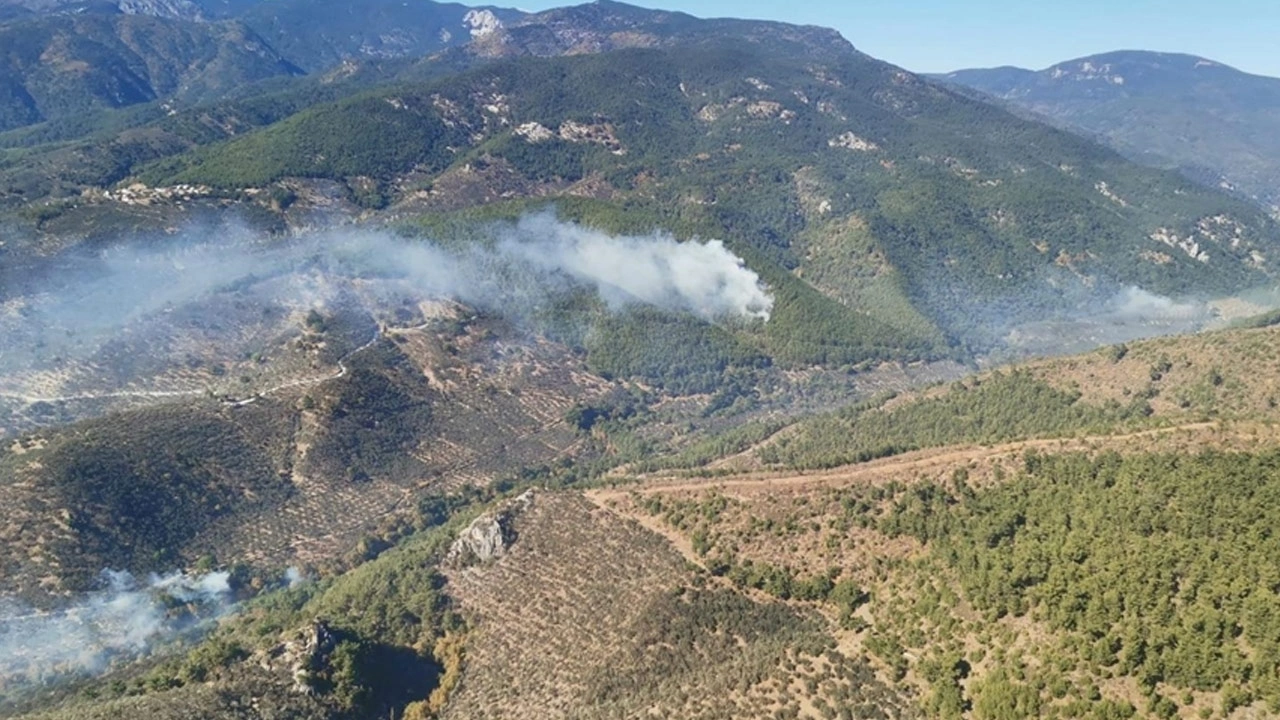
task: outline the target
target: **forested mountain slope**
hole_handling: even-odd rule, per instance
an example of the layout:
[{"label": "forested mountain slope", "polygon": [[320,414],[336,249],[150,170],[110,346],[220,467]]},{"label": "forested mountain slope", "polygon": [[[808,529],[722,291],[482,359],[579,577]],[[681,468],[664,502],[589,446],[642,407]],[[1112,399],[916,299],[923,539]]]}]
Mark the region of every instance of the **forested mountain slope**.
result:
[{"label": "forested mountain slope", "polygon": [[[836,419],[822,416],[749,439],[735,427],[692,473],[638,473],[639,464],[602,475],[576,475],[567,465],[504,482],[505,494],[474,488],[442,488],[405,507],[346,559],[311,570],[319,576],[290,586],[277,574],[242,567],[235,586],[267,588],[209,637],[149,663],[120,665],[105,678],[41,696],[15,695],[14,712],[43,707],[42,717],[106,717],[125,711],[148,717],[235,717],[248,694],[263,708],[311,719],[382,714],[513,717],[551,706],[590,717],[639,703],[682,717],[864,716],[869,717],[1241,718],[1269,714],[1277,707],[1273,541],[1267,533],[1277,486],[1274,326],[1143,342],[991,373],[895,399],[860,404],[838,418],[852,424],[829,438],[899,438],[881,451],[821,472],[796,473],[782,455],[769,468],[745,467],[739,439],[759,457]],[[645,412],[601,420],[591,433],[621,453],[626,435],[653,421]],[[644,459],[686,457],[678,442]],[[26,451],[49,461],[62,451],[53,445]]]},{"label": "forested mountain slope", "polygon": [[0,24],[0,45],[7,49],[0,70],[0,129],[10,129],[43,121],[70,118],[96,109],[123,107],[175,96],[187,102],[218,97],[239,86],[262,79],[301,73],[295,66],[282,57],[243,24],[233,22],[209,24],[131,15],[90,14],[34,16]]},{"label": "forested mountain slope", "polygon": [[962,70],[938,77],[945,82],[974,88],[1066,127],[1078,129],[1102,139],[1131,157],[1150,164],[1180,169],[1187,176],[1214,187],[1224,187],[1253,198],[1275,211],[1280,202],[1276,189],[1280,173],[1280,79],[1248,74],[1206,58],[1180,54],[1126,51],[1074,59],[1037,71],[1008,68]]},{"label": "forested mountain slope", "polygon": [[1130,284],[1164,294],[1216,294],[1266,282],[1278,228],[1261,210],[1167,173],[1147,170],[1091,143],[951,93],[851,50],[833,56],[825,46],[806,56],[778,57],[768,44],[728,39],[657,50],[626,50],[582,57],[507,60],[437,81],[397,85],[306,110],[263,130],[136,169],[136,177],[148,185],[194,184],[227,190],[264,187],[296,177],[340,181],[364,190],[364,201],[405,212],[455,208],[490,199],[572,193],[653,209],[667,228],[724,237],[871,316],[898,302],[900,328],[920,327],[901,303],[906,302],[955,340],[1064,307],[1073,308]]},{"label": "forested mountain slope", "polygon": [[[637,489],[599,490],[598,496],[658,522],[666,534],[736,585],[802,601],[811,595],[810,576],[831,567],[868,590],[869,603],[858,612],[841,611],[840,622],[901,684],[919,687],[921,708],[930,717],[1247,717],[1272,713],[1279,706],[1273,615],[1260,609],[1273,602],[1276,568],[1263,507],[1280,486],[1276,468],[1275,330],[1271,327],[1135,343],[990,373],[904,398],[884,397],[747,441],[747,452],[727,441],[723,459],[678,478],[665,469]],[[830,467],[820,472],[788,473],[788,468]]]}]

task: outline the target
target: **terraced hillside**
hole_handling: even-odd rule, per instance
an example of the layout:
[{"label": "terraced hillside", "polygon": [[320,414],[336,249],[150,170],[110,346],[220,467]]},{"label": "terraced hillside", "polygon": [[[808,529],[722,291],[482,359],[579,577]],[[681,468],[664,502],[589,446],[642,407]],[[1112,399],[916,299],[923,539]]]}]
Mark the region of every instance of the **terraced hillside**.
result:
[{"label": "terraced hillside", "polygon": [[[995,372],[897,397],[850,416],[847,436],[898,434],[899,442],[874,458],[817,471],[799,471],[768,451],[785,440],[809,437],[821,419],[784,424],[741,453],[735,447],[689,472],[609,473],[587,491],[545,488],[497,498],[472,490],[416,505],[417,527],[393,549],[365,545],[366,556],[323,567],[320,581],[264,595],[209,640],[158,664],[120,667],[116,675],[89,684],[105,701],[54,695],[54,717],[89,716],[131,706],[163,718],[177,708],[221,718],[238,712],[232,698],[251,690],[262,704],[308,717],[346,717],[372,711],[448,717],[625,717],[647,712],[680,717],[1252,717],[1269,714],[1277,704],[1273,618],[1275,563],[1270,534],[1280,432],[1269,396],[1278,330],[1267,327],[1157,340]],[[376,664],[394,656],[420,673],[393,687],[377,681]],[[290,691],[288,667],[308,656],[316,695]],[[347,655],[298,640],[316,631],[352,644]],[[1192,389],[1202,377],[1205,388],[1188,403],[1163,397],[1169,382]],[[1150,409],[1116,417],[1128,390]],[[954,412],[984,433],[955,435],[948,423]],[[626,427],[607,423],[593,431],[608,438]],[[992,415],[1003,402],[1032,412]]]},{"label": "terraced hillside", "polygon": [[[517,539],[511,551],[493,564],[446,571],[448,591],[472,625],[462,680],[450,700],[443,717],[624,717],[646,712],[690,718],[771,717],[775,713],[794,714],[814,703],[843,702],[875,707],[882,716],[900,717],[906,710],[896,692],[875,679],[873,671],[857,659],[841,655],[825,632],[826,622],[820,615],[773,601],[741,596],[692,571],[662,538],[575,495],[539,495],[515,524]],[[821,692],[805,688],[805,684],[821,685]]]},{"label": "terraced hillside", "polygon": [[612,385],[588,372],[563,348],[505,337],[479,325],[463,331],[433,327],[395,330],[329,370],[308,370],[305,376],[236,401],[200,395],[195,400],[152,399],[157,405],[23,434],[7,443],[0,464],[0,489],[10,510],[4,527],[4,566],[10,592],[47,596],[89,586],[103,567],[158,571],[208,556],[223,564],[248,563],[261,567],[327,562],[350,550],[362,536],[411,510],[424,491],[487,485],[518,470],[571,456],[582,446],[576,430],[564,420],[570,407],[604,394]]},{"label": "terraced hillside", "polygon": [[[150,670],[127,696],[93,703],[70,697],[48,717],[96,717],[126,710],[164,718],[180,711],[225,718],[238,712],[237,698],[251,692],[262,708],[309,717],[359,715],[390,702],[394,710],[415,717],[426,711],[448,717],[623,717],[646,711],[686,717],[820,717],[834,707],[851,707],[864,717],[916,717],[908,698],[882,680],[862,656],[847,654],[830,635],[830,621],[812,606],[796,606],[760,595],[744,595],[688,563],[661,536],[572,492],[535,492],[500,504],[496,511],[509,518],[502,552],[477,563],[446,549],[461,523],[432,531],[338,578],[252,606],[208,641],[223,650],[199,650]],[[313,661],[314,678],[335,678],[334,685],[317,684],[314,698],[288,688],[288,663],[320,646],[302,645],[293,629],[315,616],[331,618],[322,632],[369,649],[355,655],[360,666],[337,666],[338,650]],[[421,670],[399,686],[373,673],[380,653]],[[486,514],[476,521],[482,526],[495,516]]]}]

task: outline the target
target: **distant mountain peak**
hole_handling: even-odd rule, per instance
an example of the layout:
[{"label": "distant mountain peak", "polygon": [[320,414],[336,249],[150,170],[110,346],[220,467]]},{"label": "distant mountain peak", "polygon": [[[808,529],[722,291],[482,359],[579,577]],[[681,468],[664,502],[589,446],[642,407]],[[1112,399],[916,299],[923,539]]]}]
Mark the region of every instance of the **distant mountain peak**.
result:
[{"label": "distant mountain peak", "polygon": [[201,7],[190,0],[117,0],[116,5],[123,14],[135,14],[189,20],[201,20],[205,18]]},{"label": "distant mountain peak", "polygon": [[1074,61],[1055,66],[1048,71],[1050,78],[1054,80],[1089,81],[1101,81],[1115,85],[1125,85],[1125,77],[1116,72],[1112,63],[1104,63],[1087,59],[1080,61]]},{"label": "distant mountain peak", "polygon": [[1081,57],[1053,65],[1043,71],[1056,79],[1061,77],[1084,76],[1088,79],[1104,79],[1107,74],[1139,71],[1173,73],[1209,68],[1235,70],[1225,64],[1195,55],[1176,53],[1126,50]]},{"label": "distant mountain peak", "polygon": [[1260,201],[1273,213],[1280,204],[1280,121],[1280,79],[1248,74],[1215,60],[1191,54],[1134,50],[1122,50],[1067,60],[1039,71],[1008,67],[962,70],[939,76],[942,81],[980,91],[1063,126],[1104,140],[1138,160],[1180,170],[1206,185],[1235,191]]}]

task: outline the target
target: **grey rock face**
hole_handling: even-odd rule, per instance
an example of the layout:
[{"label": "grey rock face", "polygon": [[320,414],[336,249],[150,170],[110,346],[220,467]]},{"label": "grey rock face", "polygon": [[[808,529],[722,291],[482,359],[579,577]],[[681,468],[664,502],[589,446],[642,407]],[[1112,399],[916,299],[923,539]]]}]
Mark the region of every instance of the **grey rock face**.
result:
[{"label": "grey rock face", "polygon": [[500,509],[480,516],[462,531],[451,547],[446,560],[450,564],[465,566],[490,562],[504,555],[518,537],[513,524],[516,516],[528,509],[534,501],[534,492],[529,490]]},{"label": "grey rock face", "polygon": [[337,645],[337,639],[325,620],[318,619],[296,632],[292,638],[262,654],[257,661],[264,670],[287,672],[292,680],[292,691],[299,694],[315,695],[314,676],[326,668],[330,656]]}]

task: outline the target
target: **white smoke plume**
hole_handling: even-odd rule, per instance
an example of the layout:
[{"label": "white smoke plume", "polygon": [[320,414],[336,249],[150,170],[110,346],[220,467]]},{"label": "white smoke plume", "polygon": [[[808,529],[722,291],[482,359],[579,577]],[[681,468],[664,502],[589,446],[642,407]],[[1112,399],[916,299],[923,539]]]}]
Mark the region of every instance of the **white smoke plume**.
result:
[{"label": "white smoke plume", "polygon": [[762,287],[758,276],[719,241],[680,243],[670,236],[657,234],[645,237],[613,237],[576,225],[559,223],[549,213],[525,217],[499,245],[499,252],[525,261],[546,271],[560,271],[595,286],[610,305],[615,307],[635,302],[688,311],[706,319],[728,316],[768,319],[774,301]]},{"label": "white smoke plume", "polygon": [[560,220],[548,212],[526,216],[513,225],[495,227],[496,244],[453,252],[429,243],[403,241],[377,232],[344,232],[321,236],[312,242],[334,274],[371,272],[408,278],[424,293],[455,298],[500,312],[514,290],[512,280],[523,281],[523,294],[548,295],[572,282],[594,288],[613,310],[637,303],[691,313],[707,320],[729,317],[768,319],[773,303],[757,274],[718,240],[679,242],[669,235],[615,236]]},{"label": "white smoke plume", "polygon": [[596,291],[611,310],[638,303],[691,313],[709,321],[724,318],[768,319],[773,302],[758,276],[719,241],[678,242],[668,235],[617,237],[563,221],[548,212],[528,216],[513,224],[495,226],[488,242],[463,246],[400,238],[383,230],[339,229],[290,240],[268,240],[236,228],[195,229],[167,242],[120,244],[95,256],[68,259],[52,266],[47,281],[34,277],[22,288],[0,288],[0,370],[30,369],[53,358],[84,356],[129,327],[142,328],[162,314],[201,302],[222,288],[274,278],[274,295],[260,300],[298,308],[325,304],[341,282],[370,277],[393,281],[400,296],[412,293],[424,298],[452,299],[516,318],[568,288],[583,287]]},{"label": "white smoke plume", "polygon": [[1118,318],[1155,321],[1193,320],[1206,318],[1210,313],[1209,307],[1202,303],[1180,301],[1150,292],[1138,287],[1129,287],[1120,291],[1111,301],[1110,306],[1112,314]]},{"label": "white smoke plume", "polygon": [[103,571],[103,589],[89,594],[71,606],[48,612],[40,612],[13,602],[0,602],[0,689],[104,670],[117,657],[137,655],[147,650],[153,643],[225,614],[233,605],[228,573],[193,576],[181,573],[150,577],[142,583],[126,572]]},{"label": "white smoke plume", "polygon": [[1215,313],[1206,302],[1189,299],[1178,300],[1129,285],[1106,295],[1101,293],[1084,301],[1061,316],[1029,322],[1011,327],[1002,339],[1006,350],[1012,350],[1015,356],[1050,356],[1085,352],[1098,347],[1156,336],[1197,332],[1209,326],[1215,319]]},{"label": "white smoke plume", "polygon": [[308,580],[299,568],[291,566],[287,568],[284,574],[284,580],[287,587],[292,588],[300,586]]}]

